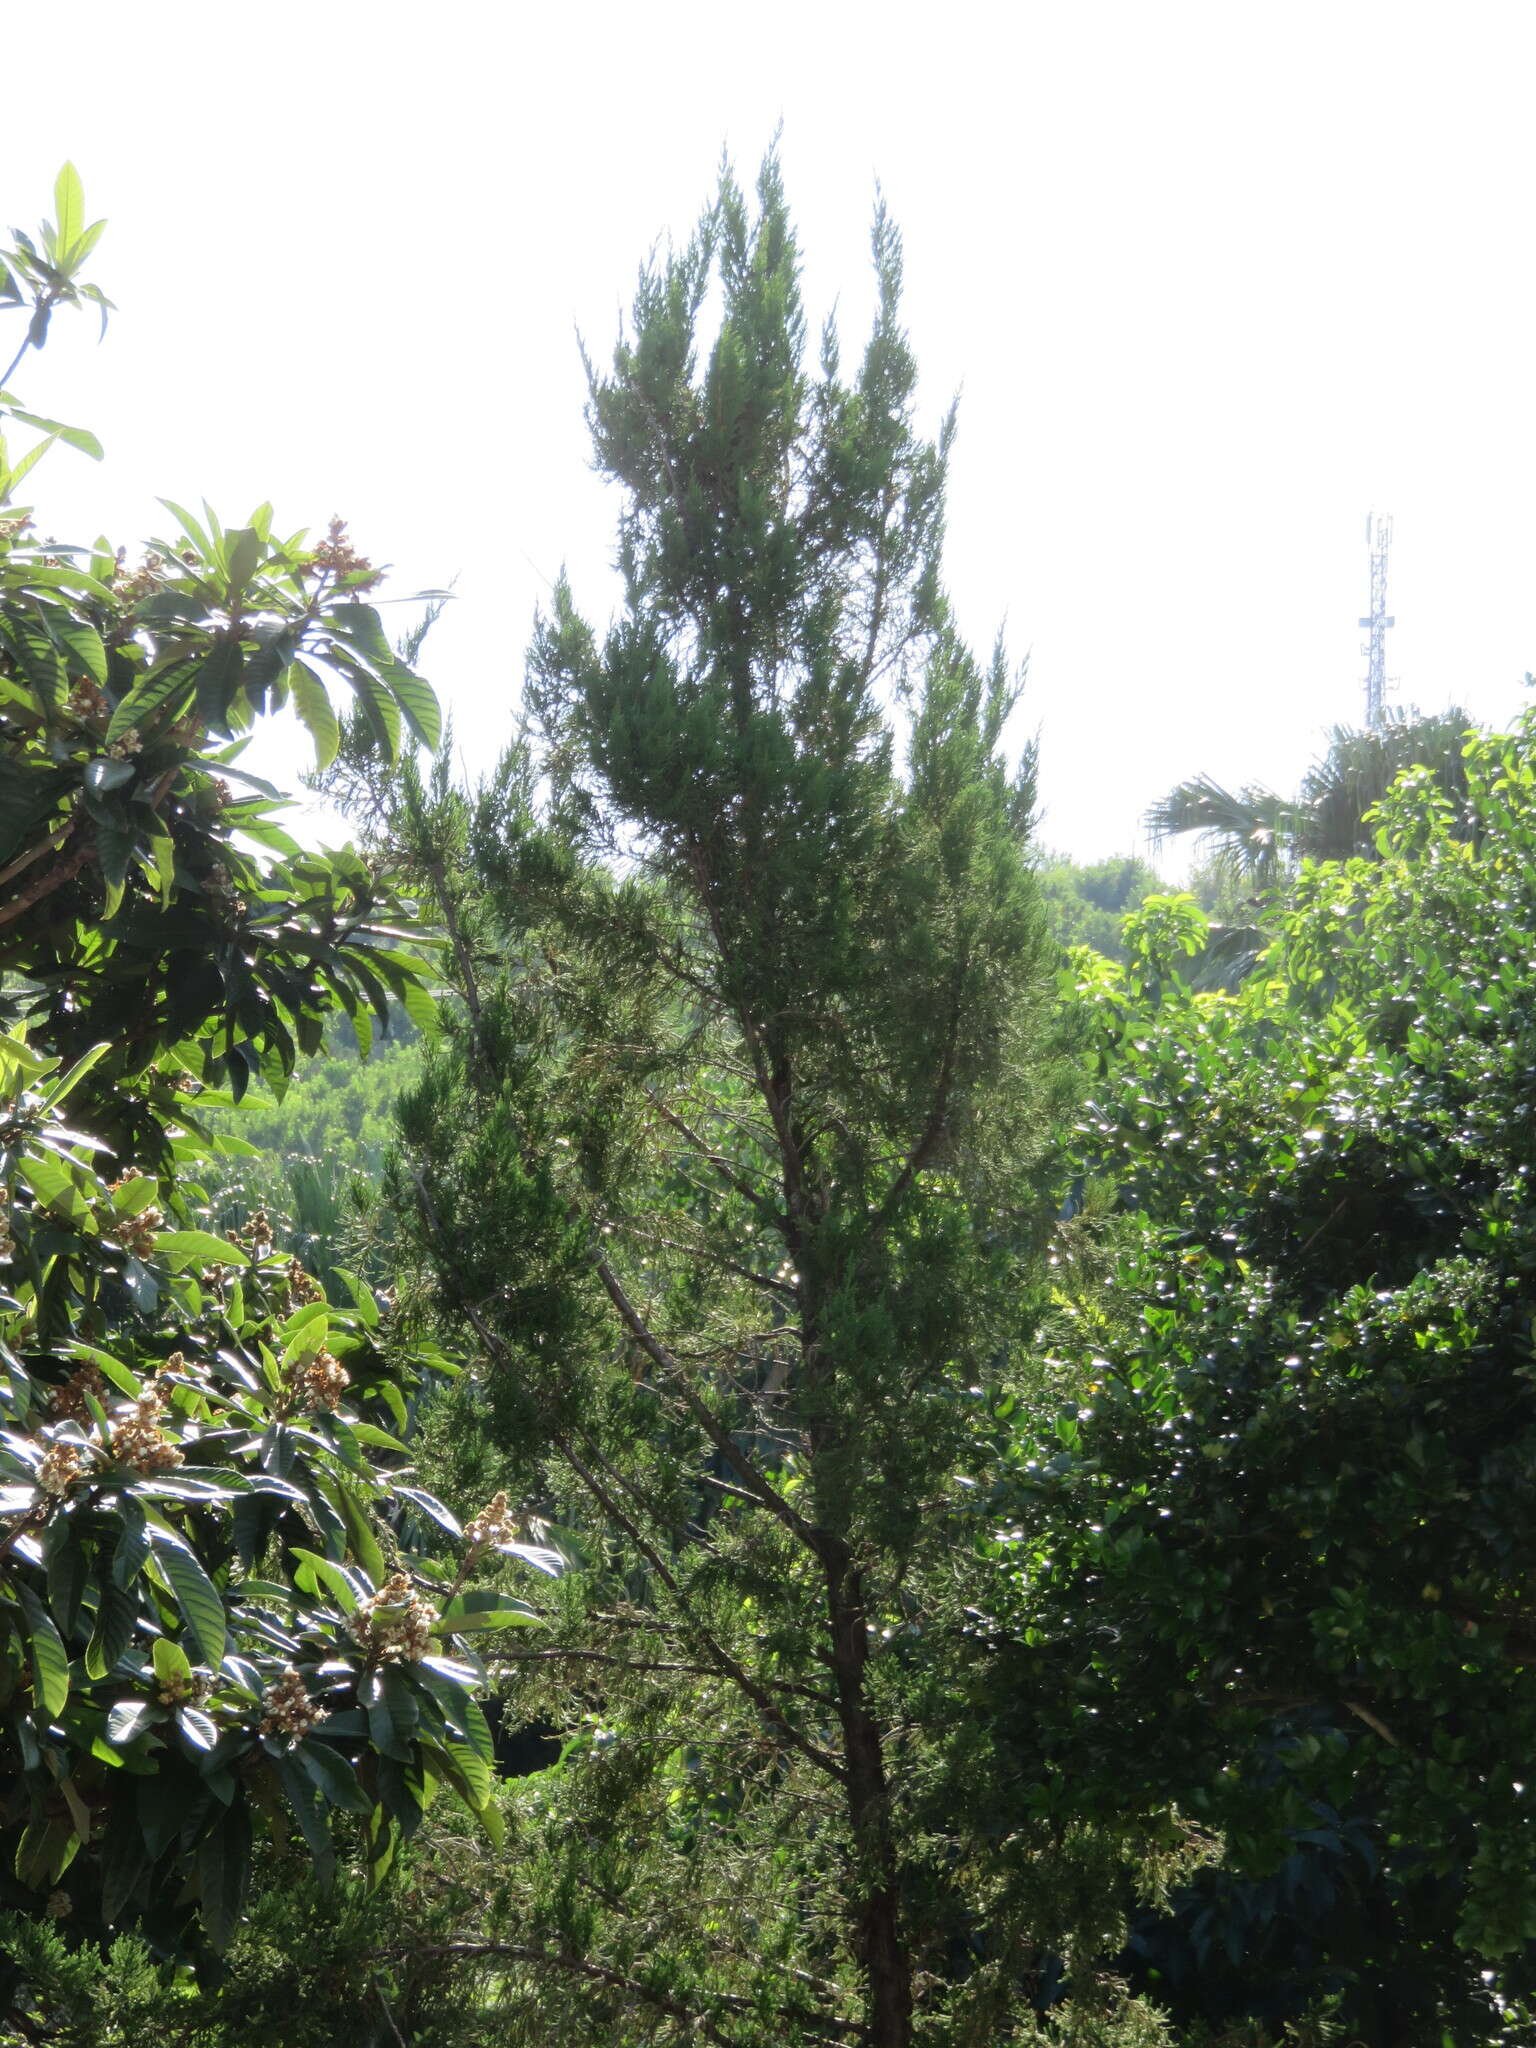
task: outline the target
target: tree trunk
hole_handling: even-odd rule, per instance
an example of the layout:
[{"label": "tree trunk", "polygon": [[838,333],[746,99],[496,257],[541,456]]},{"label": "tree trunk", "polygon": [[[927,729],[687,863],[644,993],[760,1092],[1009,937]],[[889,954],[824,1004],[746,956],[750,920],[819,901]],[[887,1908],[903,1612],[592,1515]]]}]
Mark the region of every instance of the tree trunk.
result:
[{"label": "tree trunk", "polygon": [[912,1969],[900,1929],[896,1853],[892,1834],[881,1728],[869,1710],[863,1681],[868,1652],[867,1620],[862,1579],[842,1542],[834,1540],[825,1556],[832,1665],[837,1691],[846,1767],[846,1794],[856,1862],[856,1950],[865,1981],[869,2048],[910,2048],[912,2037]]}]

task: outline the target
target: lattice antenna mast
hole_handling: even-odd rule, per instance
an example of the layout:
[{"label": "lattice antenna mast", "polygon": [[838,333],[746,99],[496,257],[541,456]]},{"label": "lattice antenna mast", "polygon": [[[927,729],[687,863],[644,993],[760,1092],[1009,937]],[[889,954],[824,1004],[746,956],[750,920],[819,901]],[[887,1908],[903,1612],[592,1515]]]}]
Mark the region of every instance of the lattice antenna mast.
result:
[{"label": "lattice antenna mast", "polygon": [[1371,565],[1371,607],[1369,616],[1360,619],[1359,626],[1370,635],[1360,646],[1368,661],[1365,685],[1367,729],[1378,729],[1384,724],[1384,705],[1389,686],[1386,670],[1386,632],[1395,625],[1395,619],[1387,613],[1387,572],[1392,533],[1392,518],[1371,516],[1367,519],[1366,533]]}]

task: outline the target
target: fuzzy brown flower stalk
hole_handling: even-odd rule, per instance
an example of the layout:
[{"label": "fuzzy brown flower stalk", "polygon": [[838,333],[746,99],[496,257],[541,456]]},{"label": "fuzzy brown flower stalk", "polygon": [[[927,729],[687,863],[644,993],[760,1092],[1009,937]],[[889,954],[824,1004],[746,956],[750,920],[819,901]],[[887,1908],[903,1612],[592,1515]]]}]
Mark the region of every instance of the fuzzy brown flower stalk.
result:
[{"label": "fuzzy brown flower stalk", "polygon": [[170,1706],[184,1704],[201,1705],[209,1696],[212,1690],[212,1678],[207,1674],[174,1673],[161,1684],[158,1693],[159,1704]]},{"label": "fuzzy brown flower stalk", "polygon": [[337,516],[330,521],[326,539],[316,545],[303,572],[318,577],[328,576],[338,581],[348,579],[348,590],[358,593],[374,588],[383,581],[383,573],[353,548],[345,521]]},{"label": "fuzzy brown flower stalk", "polygon": [[149,1258],[154,1253],[157,1234],[164,1224],[164,1214],[158,1207],[150,1206],[133,1216],[121,1219],[115,1225],[116,1234],[126,1250],[139,1259]]},{"label": "fuzzy brown flower stalk", "polygon": [[259,1208],[252,1216],[244,1231],[236,1230],[231,1233],[232,1237],[246,1246],[253,1257],[260,1259],[269,1255],[273,1249],[274,1237],[272,1225],[268,1214],[264,1208]]},{"label": "fuzzy brown flower stalk", "polygon": [[324,1299],[324,1290],[296,1256],[290,1259],[286,1272],[286,1282],[292,1298],[297,1305],[309,1305]]},{"label": "fuzzy brown flower stalk", "polygon": [[103,1402],[108,1392],[106,1381],[97,1366],[91,1363],[81,1365],[65,1382],[53,1390],[48,1405],[50,1416],[56,1420],[72,1420],[85,1424],[90,1418],[89,1398],[94,1398],[99,1403]]},{"label": "fuzzy brown flower stalk", "polygon": [[74,723],[94,729],[106,720],[110,711],[109,701],[104,691],[91,679],[82,678],[73,685],[66,702],[66,714]]}]

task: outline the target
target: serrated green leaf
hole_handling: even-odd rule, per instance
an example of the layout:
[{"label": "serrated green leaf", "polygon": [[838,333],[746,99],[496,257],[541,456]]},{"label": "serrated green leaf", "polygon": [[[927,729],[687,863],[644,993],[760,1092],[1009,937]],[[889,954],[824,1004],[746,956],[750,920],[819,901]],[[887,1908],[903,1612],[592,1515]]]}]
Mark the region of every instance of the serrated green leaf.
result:
[{"label": "serrated green leaf", "polygon": [[192,1666],[181,1645],[164,1636],[159,1636],[153,1643],[151,1653],[152,1666],[162,1689],[174,1688],[182,1683],[190,1685],[192,1677]]},{"label": "serrated green leaf", "polygon": [[349,1549],[377,1587],[388,1577],[387,1564],[374,1532],[368,1507],[350,1483],[338,1477],[332,1483],[329,1490],[345,1524]]},{"label": "serrated green leaf", "polygon": [[129,730],[143,731],[158,714],[164,714],[167,722],[173,722],[182,715],[192,700],[201,665],[186,659],[176,659],[154,670],[135,685],[115,708],[107,729],[108,744],[118,740]]},{"label": "serrated green leaf", "polygon": [[433,1628],[435,1634],[462,1633],[504,1628],[540,1627],[545,1625],[542,1617],[526,1604],[493,1589],[472,1589],[450,1602]]},{"label": "serrated green leaf", "polygon": [[345,1285],[356,1309],[359,1318],[367,1328],[376,1328],[380,1320],[378,1305],[372,1290],[365,1282],[347,1269],[338,1267],[334,1269]]},{"label": "serrated green leaf", "polygon": [[335,1850],[325,1809],[314,1781],[286,1754],[269,1755],[268,1761],[284,1792],[313,1858],[321,1885],[328,1889],[335,1877]]},{"label": "serrated green leaf", "polygon": [[295,709],[314,742],[316,769],[324,771],[335,759],[340,745],[340,728],[324,681],[304,660],[295,660],[290,672],[290,683]]},{"label": "serrated green leaf", "polygon": [[200,1561],[187,1544],[173,1533],[151,1525],[149,1532],[151,1545],[198,1647],[200,1661],[217,1671],[224,1657],[226,1641],[226,1618],[222,1599]]},{"label": "serrated green leaf", "polygon": [[212,1752],[219,1739],[219,1732],[211,1717],[190,1705],[180,1705],[176,1710],[176,1722],[184,1738],[195,1751],[202,1753]]},{"label": "serrated green leaf", "polygon": [[30,1822],[21,1836],[15,1859],[16,1874],[23,1884],[38,1892],[53,1890],[81,1844],[71,1822],[60,1817]]},{"label": "serrated green leaf", "polygon": [[176,1272],[193,1263],[243,1267],[247,1256],[239,1246],[203,1231],[183,1230],[162,1233],[156,1237],[155,1256]]},{"label": "serrated green leaf", "polygon": [[58,1630],[37,1596],[26,1585],[19,1585],[17,1590],[26,1620],[29,1656],[32,1670],[35,1701],[49,1720],[61,1713],[69,1698],[71,1686],[69,1656]]},{"label": "serrated green leaf", "polygon": [[313,1551],[297,1546],[290,1546],[290,1555],[298,1559],[320,1583],[324,1584],[345,1612],[349,1614],[357,1611],[362,1593],[359,1582],[345,1567]]},{"label": "serrated green leaf", "polygon": [[[411,1486],[398,1486],[394,1489],[398,1497],[409,1502],[456,1539],[462,1538],[464,1531],[458,1519],[440,1500],[426,1490]],[[404,1449],[404,1445],[395,1445],[394,1440],[385,1438],[385,1443],[392,1448]]]},{"label": "serrated green leaf", "polygon": [[106,794],[133,781],[137,771],[130,760],[99,757],[87,763],[84,777],[85,787],[95,794]]},{"label": "serrated green leaf", "polygon": [[195,546],[201,557],[205,560],[212,556],[213,549],[208,535],[202,526],[193,516],[177,503],[167,498],[162,498],[158,501],[171,512]]},{"label": "serrated green leaf", "polygon": [[381,681],[357,661],[343,658],[338,654],[337,665],[352,688],[362,708],[377,747],[386,762],[392,764],[398,759],[400,747],[400,713],[394,697]]},{"label": "serrated green leaf", "polygon": [[429,990],[414,980],[406,979],[400,989],[400,1000],[409,1018],[429,1041],[435,1041],[440,1035],[442,1026],[438,1003]]},{"label": "serrated green leaf", "polygon": [[[73,1089],[111,1048],[110,1042],[104,1041],[89,1048],[65,1073],[54,1080],[43,1093],[41,1106],[45,1111],[50,1110],[67,1098]],[[152,1189],[157,1185],[151,1180],[148,1184]]]},{"label": "serrated green leaf", "polygon": [[137,1616],[137,1601],[109,1578],[99,1585],[97,1612],[85,1659],[87,1675],[94,1680],[102,1679],[115,1669],[131,1641]]},{"label": "serrated green leaf", "polygon": [[333,606],[325,621],[369,664],[383,682],[418,740],[429,749],[435,749],[441,738],[441,710],[432,688],[403,662],[389,642],[376,611],[370,606],[355,603]]},{"label": "serrated green leaf", "polygon": [[105,648],[98,632],[86,623],[61,613],[50,611],[49,624],[55,640],[63,645],[79,667],[101,688],[105,687],[108,673]]},{"label": "serrated green leaf", "polygon": [[261,537],[254,528],[231,529],[226,537],[227,547],[228,576],[232,594],[239,595],[250,582],[262,558],[263,548]]},{"label": "serrated green leaf", "polygon": [[104,452],[98,438],[88,430],[70,426],[65,423],[27,413],[19,409],[8,409],[11,416],[47,433],[49,442],[62,441],[97,460],[101,460]]},{"label": "serrated green leaf", "polygon": [[78,1230],[89,1235],[98,1235],[96,1221],[89,1204],[78,1183],[78,1177],[54,1155],[39,1150],[22,1154],[17,1163],[17,1171],[43,1206],[69,1222]]}]

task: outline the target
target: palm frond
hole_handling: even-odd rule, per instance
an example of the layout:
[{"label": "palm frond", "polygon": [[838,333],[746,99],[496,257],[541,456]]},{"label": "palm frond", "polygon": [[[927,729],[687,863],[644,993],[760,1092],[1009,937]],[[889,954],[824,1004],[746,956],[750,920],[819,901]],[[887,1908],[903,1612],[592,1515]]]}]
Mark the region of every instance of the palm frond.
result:
[{"label": "palm frond", "polygon": [[1156,841],[1198,832],[1212,854],[1231,859],[1245,878],[1264,882],[1276,871],[1293,827],[1293,807],[1271,790],[1255,785],[1233,793],[1206,775],[1195,777],[1179,784],[1145,812],[1145,825]]}]

